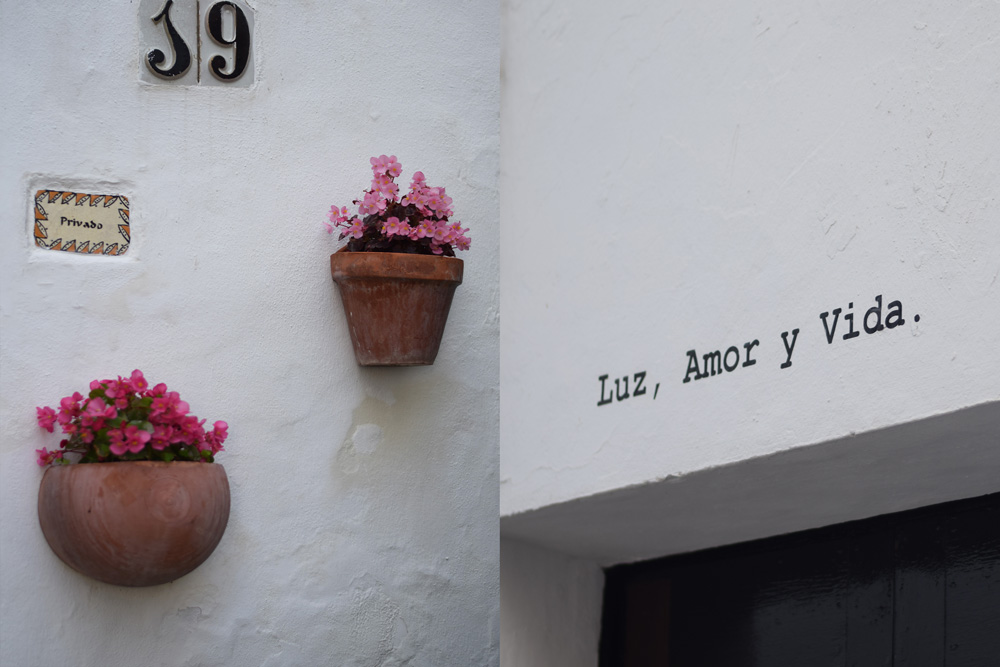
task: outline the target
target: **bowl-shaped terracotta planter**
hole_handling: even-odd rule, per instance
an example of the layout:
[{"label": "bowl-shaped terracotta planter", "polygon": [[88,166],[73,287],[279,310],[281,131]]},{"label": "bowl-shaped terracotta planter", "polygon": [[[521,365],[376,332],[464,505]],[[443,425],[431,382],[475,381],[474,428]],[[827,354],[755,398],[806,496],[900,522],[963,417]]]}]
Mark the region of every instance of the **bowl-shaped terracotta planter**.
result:
[{"label": "bowl-shaped terracotta planter", "polygon": [[339,286],[357,362],[363,366],[404,366],[432,364],[437,355],[455,290],[462,281],[464,263],[461,259],[427,255],[373,252],[338,252],[331,255],[331,268],[333,279]]},{"label": "bowl-shaped terracotta planter", "polygon": [[230,490],[224,467],[213,462],[125,462],[60,465],[49,467],[44,474],[39,491],[38,510],[42,531],[51,548],[62,561],[82,574],[107,583],[125,586],[150,586],[170,582],[190,572],[207,559],[219,542],[226,528],[230,509]]}]

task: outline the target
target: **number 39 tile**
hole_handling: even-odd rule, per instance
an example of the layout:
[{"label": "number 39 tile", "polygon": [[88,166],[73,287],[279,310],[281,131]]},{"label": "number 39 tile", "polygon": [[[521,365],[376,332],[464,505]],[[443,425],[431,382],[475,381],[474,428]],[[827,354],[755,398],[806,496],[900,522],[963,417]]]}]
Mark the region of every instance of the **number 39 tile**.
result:
[{"label": "number 39 tile", "polygon": [[248,87],[254,83],[255,58],[253,46],[254,12],[249,5],[241,0],[139,0],[139,24],[141,51],[137,59],[140,79],[148,83],[171,85],[194,85]]}]

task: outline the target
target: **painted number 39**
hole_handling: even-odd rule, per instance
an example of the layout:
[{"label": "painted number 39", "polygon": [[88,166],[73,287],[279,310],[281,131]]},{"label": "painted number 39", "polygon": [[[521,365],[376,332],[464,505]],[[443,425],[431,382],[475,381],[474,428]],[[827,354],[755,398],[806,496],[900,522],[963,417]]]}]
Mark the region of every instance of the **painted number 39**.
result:
[{"label": "painted number 39", "polygon": [[[238,79],[245,72],[249,59],[251,35],[248,20],[242,9],[231,1],[221,1],[211,5],[206,16],[206,26],[209,37],[220,46],[229,46],[233,48],[231,62],[221,55],[214,56],[209,63],[212,74],[221,81],[230,81]],[[174,0],[166,0],[159,13],[151,19],[155,24],[162,25],[167,35],[174,53],[173,65],[164,67],[167,57],[161,49],[152,49],[146,55],[146,63],[154,74],[165,79],[173,79],[184,75],[190,67],[192,59],[189,46],[172,23],[170,13]],[[223,30],[223,11],[231,12],[234,26],[233,37],[227,40]]]}]

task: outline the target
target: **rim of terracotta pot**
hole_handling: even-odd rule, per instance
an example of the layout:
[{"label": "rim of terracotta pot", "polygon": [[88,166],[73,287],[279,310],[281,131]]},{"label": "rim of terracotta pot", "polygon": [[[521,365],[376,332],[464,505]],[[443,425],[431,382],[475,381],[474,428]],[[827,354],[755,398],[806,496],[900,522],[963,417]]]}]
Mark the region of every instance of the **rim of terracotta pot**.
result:
[{"label": "rim of terracotta pot", "polygon": [[124,461],[49,466],[39,486],[38,509],[40,527],[51,549],[67,565],[84,575],[109,584],[134,587],[169,583],[193,571],[213,553],[227,527],[231,502],[228,478],[222,464],[200,462]]},{"label": "rim of terracotta pot", "polygon": [[394,279],[441,281],[461,284],[464,270],[464,261],[458,258],[432,255],[382,252],[350,252],[344,247],[331,255],[331,272],[335,281],[364,276],[376,276]]}]

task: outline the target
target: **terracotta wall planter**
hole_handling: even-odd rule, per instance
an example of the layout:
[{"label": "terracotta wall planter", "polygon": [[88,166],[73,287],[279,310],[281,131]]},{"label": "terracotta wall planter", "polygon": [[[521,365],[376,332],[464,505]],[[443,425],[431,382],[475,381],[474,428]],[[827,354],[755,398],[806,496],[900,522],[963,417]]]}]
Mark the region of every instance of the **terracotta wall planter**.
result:
[{"label": "terracotta wall planter", "polygon": [[357,362],[363,366],[403,366],[432,364],[437,355],[455,290],[462,281],[464,263],[460,259],[426,255],[373,252],[354,253],[339,251],[331,256],[331,268],[333,279],[339,286]]},{"label": "terracotta wall planter", "polygon": [[207,559],[219,542],[227,525],[230,507],[229,483],[224,468],[215,463],[142,461],[49,466],[44,475],[39,489],[38,510],[42,531],[51,548],[62,561],[82,574],[107,583],[125,586],[149,586],[170,582],[190,572]]}]

